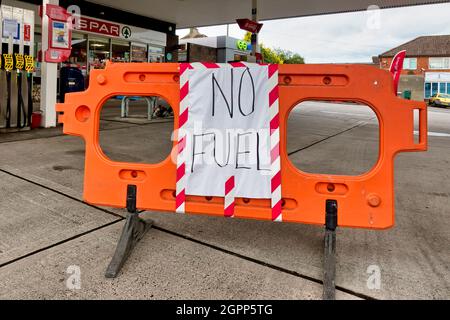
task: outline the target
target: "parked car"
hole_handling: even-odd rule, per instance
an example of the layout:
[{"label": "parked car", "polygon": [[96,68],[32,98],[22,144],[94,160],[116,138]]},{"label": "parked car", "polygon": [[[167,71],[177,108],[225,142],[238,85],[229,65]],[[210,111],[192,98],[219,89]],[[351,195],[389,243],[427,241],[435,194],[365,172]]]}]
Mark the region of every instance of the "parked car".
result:
[{"label": "parked car", "polygon": [[450,94],[447,94],[439,93],[434,95],[430,98],[429,103],[430,106],[439,107],[450,107]]}]

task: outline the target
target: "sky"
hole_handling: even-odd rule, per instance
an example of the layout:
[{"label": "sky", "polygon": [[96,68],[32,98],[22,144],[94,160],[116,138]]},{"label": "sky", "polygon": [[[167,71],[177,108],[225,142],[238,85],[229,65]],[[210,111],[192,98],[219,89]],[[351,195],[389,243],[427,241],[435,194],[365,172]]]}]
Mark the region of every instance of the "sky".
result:
[{"label": "sky", "polygon": [[[372,56],[376,56],[417,37],[427,35],[439,35],[450,34],[450,3],[441,4],[378,10],[370,10],[362,12],[317,16],[265,21],[259,39],[265,46],[286,49],[301,54],[305,59],[307,63],[363,63],[372,61]],[[208,36],[227,35],[227,26],[220,26],[198,28],[200,32]],[[237,24],[229,25],[229,35],[238,38],[243,38],[245,31],[240,30]],[[176,34],[182,37],[188,33],[189,29],[179,29]]]}]

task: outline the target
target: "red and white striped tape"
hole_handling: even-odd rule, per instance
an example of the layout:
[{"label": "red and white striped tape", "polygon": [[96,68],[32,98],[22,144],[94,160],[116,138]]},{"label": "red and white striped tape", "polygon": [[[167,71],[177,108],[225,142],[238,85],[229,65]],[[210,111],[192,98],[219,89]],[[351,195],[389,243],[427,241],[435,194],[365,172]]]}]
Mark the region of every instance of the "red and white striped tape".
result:
[{"label": "red and white striped tape", "polygon": [[[281,197],[281,167],[279,147],[280,138],[279,121],[279,102],[278,79],[278,65],[267,65],[268,69],[269,97],[270,133],[271,163],[271,199],[272,221],[282,222]],[[189,87],[189,82],[188,69],[215,69],[220,68],[220,65],[215,63],[182,63],[180,66],[180,102],[179,129],[182,129],[188,119],[188,115],[189,103],[188,99]],[[176,191],[176,212],[185,213],[186,189],[187,180],[186,171],[186,167],[184,154],[186,145],[186,133],[179,131],[178,140],[177,174]],[[235,201],[234,191],[235,189],[235,177],[231,176],[225,183],[224,210],[224,216],[229,217],[234,217]],[[234,68],[248,67],[247,63],[243,62],[229,63]]]},{"label": "red and white striped tape", "polygon": [[235,184],[235,178],[236,177],[232,176],[226,181],[225,186],[225,190],[224,209],[224,213],[225,217],[228,217],[233,218],[234,216],[235,198],[234,194]]},{"label": "red and white striped tape", "polygon": [[187,180],[186,171],[186,158],[185,154],[187,137],[186,136],[186,132],[182,129],[188,120],[189,110],[189,102],[188,98],[189,88],[189,79],[188,70],[193,68],[189,63],[180,63],[180,102],[178,124],[178,148],[177,163],[176,186],[176,213],[185,213],[186,191]]},{"label": "red and white striped tape", "polygon": [[268,67],[269,89],[269,104],[270,126],[270,136],[271,158],[271,171],[272,175],[271,182],[271,191],[272,199],[271,197],[272,219],[273,221],[282,222],[282,204],[281,181],[281,172],[280,149],[279,142],[280,144],[280,132],[279,109],[279,100],[278,77],[278,65],[270,64]]}]

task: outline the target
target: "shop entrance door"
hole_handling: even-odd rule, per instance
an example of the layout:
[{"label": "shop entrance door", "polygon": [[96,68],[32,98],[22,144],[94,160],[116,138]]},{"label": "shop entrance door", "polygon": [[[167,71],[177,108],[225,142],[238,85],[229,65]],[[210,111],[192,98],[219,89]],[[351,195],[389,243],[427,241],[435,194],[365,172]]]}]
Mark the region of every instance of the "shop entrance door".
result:
[{"label": "shop entrance door", "polygon": [[89,37],[89,57],[88,64],[89,72],[94,69],[103,69],[106,64],[106,60],[110,59],[110,44],[109,39],[105,38],[95,37]]}]

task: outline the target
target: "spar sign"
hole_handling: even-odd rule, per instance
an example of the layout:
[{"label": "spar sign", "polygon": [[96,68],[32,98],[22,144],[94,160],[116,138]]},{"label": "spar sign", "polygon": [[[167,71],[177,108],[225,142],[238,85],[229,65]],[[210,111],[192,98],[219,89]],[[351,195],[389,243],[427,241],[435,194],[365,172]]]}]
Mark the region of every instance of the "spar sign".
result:
[{"label": "spar sign", "polygon": [[180,71],[180,103],[177,162],[176,212],[185,212],[186,195],[224,197],[224,216],[233,217],[235,198],[262,199],[271,199],[273,220],[281,221],[281,183],[279,149],[278,66],[241,63],[222,64],[208,63],[181,64]]}]

